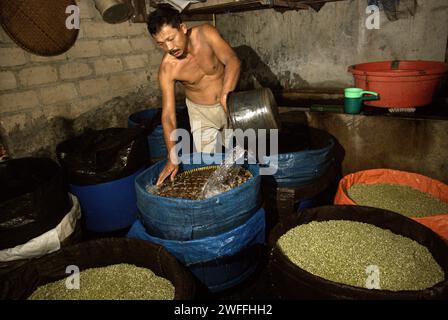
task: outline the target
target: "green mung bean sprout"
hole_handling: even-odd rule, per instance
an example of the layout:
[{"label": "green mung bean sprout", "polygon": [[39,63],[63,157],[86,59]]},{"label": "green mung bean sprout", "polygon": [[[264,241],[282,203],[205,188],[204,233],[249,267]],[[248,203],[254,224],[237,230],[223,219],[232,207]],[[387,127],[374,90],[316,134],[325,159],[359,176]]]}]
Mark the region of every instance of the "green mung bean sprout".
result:
[{"label": "green mung bean sprout", "polygon": [[402,290],[419,290],[431,287],[445,279],[444,273],[427,248],[409,238],[395,234],[389,230],[379,228],[373,225],[354,221],[336,220],[318,222],[314,221],[307,224],[300,225],[290,230],[279,239],[277,244],[284,254],[295,264],[306,271],[315,275],[334,282],[359,287],[366,287],[366,283],[369,279],[368,267],[372,265],[378,267],[378,289],[382,289],[395,291]]},{"label": "green mung bean sprout", "polygon": [[434,197],[428,194],[407,186],[390,184],[355,184],[347,190],[347,194],[356,204],[389,210],[403,215],[409,217],[422,217],[440,214],[448,213],[448,203],[445,203]]},{"label": "green mung bean sprout", "polygon": [[154,274],[151,270],[124,263],[105,267],[93,268],[84,270],[79,273],[79,289],[68,289],[66,285],[66,278],[38,287],[28,299],[33,300],[170,300],[174,299],[175,290],[170,281]]}]

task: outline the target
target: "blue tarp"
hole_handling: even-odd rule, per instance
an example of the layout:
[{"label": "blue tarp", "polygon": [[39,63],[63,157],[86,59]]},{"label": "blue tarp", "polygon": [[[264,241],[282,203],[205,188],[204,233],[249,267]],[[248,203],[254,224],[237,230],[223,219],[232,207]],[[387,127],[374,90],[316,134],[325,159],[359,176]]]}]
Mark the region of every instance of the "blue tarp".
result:
[{"label": "blue tarp", "polygon": [[130,238],[136,238],[162,245],[182,263],[187,266],[196,264],[202,262],[212,261],[225,256],[231,256],[252,245],[257,244],[263,244],[265,241],[265,211],[261,208],[245,223],[236,228],[222,234],[210,237],[188,241],[166,240],[151,236],[146,231],[142,223],[138,220],[134,223],[127,236]]},{"label": "blue tarp", "polygon": [[[182,240],[197,239],[222,233],[232,229],[247,221],[261,206],[261,194],[260,189],[261,179],[258,165],[247,165],[247,169],[252,173],[253,177],[243,184],[233,189],[210,198],[202,200],[194,200],[163,197],[147,192],[146,187],[155,184],[160,173],[167,161],[161,161],[152,166],[137,177],[136,181],[137,205],[140,211],[140,218],[143,224],[150,233],[163,239]],[[190,164],[182,163],[180,167],[180,172],[206,166],[200,154],[184,155],[185,159],[190,159],[190,163],[194,160],[201,160],[202,164]],[[223,153],[216,156],[223,159]]]},{"label": "blue tarp", "polygon": [[[312,183],[325,174],[330,166],[334,164],[334,158],[333,149],[335,145],[334,139],[330,138],[324,147],[320,149],[304,150],[304,151],[279,154],[278,157],[278,167],[277,171],[273,176],[276,182],[279,187],[301,187]],[[269,162],[271,157],[266,157],[264,162]]]}]

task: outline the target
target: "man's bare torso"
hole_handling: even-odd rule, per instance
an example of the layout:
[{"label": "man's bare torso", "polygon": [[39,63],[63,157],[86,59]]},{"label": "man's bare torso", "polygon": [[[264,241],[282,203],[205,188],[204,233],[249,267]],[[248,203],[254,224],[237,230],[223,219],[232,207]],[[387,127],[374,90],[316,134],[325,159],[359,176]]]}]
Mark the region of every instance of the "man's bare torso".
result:
[{"label": "man's bare torso", "polygon": [[208,105],[219,103],[223,84],[224,72],[224,65],[218,59],[212,50],[206,39],[207,36],[201,26],[190,28],[189,32],[188,53],[186,57],[182,59],[178,59],[166,53],[163,58],[161,67],[168,66],[172,79],[182,83],[185,89],[185,93],[187,98],[192,101],[199,104]]}]

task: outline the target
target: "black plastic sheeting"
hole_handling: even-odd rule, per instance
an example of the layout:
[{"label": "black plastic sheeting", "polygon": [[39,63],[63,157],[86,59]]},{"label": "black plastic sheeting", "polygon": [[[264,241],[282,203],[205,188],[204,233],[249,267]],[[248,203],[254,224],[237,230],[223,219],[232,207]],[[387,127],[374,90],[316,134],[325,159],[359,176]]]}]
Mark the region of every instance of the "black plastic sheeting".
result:
[{"label": "black plastic sheeting", "polygon": [[48,158],[22,158],[20,159],[13,159],[0,163],[0,249],[10,248],[24,243],[56,227],[70,209],[71,204],[63,178],[62,170],[57,163]]},{"label": "black plastic sheeting", "polygon": [[57,146],[56,151],[58,159],[68,178],[69,184],[80,185],[93,185],[116,180],[131,175],[146,164],[148,153],[148,148],[145,130],[141,128],[110,128],[101,130],[89,130],[77,137],[65,141]]},{"label": "black plastic sheeting", "polygon": [[38,259],[31,260],[26,264],[12,272],[0,277],[0,299],[10,299],[14,300],[27,299],[39,286],[62,279],[67,277],[66,268],[70,265],[76,265],[80,271],[90,268],[95,268],[124,263],[131,264],[152,270],[156,275],[168,279],[175,288],[175,299],[187,300],[192,299],[196,296],[196,283],[190,271],[183,266],[169,253],[161,246],[137,239],[117,238],[105,238],[82,243],[68,247]]},{"label": "black plastic sheeting", "polygon": [[[4,275],[9,273],[18,268],[24,265],[30,261],[35,258],[29,259],[22,259],[10,261],[6,261],[0,262],[0,279]],[[68,246],[76,244],[82,241],[84,236],[83,235],[82,226],[80,222],[78,222],[73,233],[60,243],[60,248],[64,248]]]},{"label": "black plastic sheeting", "polygon": [[[392,212],[380,209],[360,206],[325,206],[306,210],[298,215],[292,216],[288,220],[274,228],[269,240],[270,245],[274,245],[271,262],[269,267],[271,276],[278,295],[285,299],[398,299],[402,300],[413,299],[448,299],[448,246],[439,236],[429,229],[413,220]],[[388,229],[397,234],[407,237],[416,241],[427,248],[441,267],[445,274],[445,280],[428,289],[412,291],[373,290],[336,283],[311,274],[291,262],[275,244],[279,238],[289,230],[296,226],[314,221],[326,221],[328,220],[349,220],[367,223],[384,229]]]}]

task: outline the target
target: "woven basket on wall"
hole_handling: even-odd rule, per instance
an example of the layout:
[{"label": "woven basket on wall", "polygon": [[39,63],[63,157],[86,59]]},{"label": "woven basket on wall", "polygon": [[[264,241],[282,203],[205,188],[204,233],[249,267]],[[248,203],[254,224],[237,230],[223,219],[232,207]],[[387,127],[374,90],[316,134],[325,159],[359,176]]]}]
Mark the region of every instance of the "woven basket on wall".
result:
[{"label": "woven basket on wall", "polygon": [[45,56],[52,56],[62,54],[71,48],[76,41],[79,31],[78,29],[67,29],[66,24],[66,20],[72,13],[66,13],[66,8],[71,5],[76,5],[75,0],[0,0],[0,23],[7,34],[22,48],[34,54]]}]

